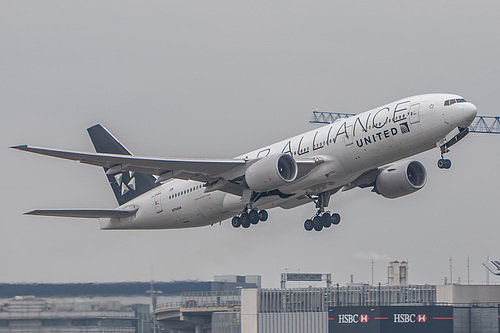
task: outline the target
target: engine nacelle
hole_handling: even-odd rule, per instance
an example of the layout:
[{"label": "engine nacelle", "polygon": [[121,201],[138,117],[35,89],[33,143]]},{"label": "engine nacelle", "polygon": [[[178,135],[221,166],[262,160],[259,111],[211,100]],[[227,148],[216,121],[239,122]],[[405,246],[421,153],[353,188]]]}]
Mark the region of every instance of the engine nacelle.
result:
[{"label": "engine nacelle", "polygon": [[295,180],[298,172],[298,168],[296,163],[292,156],[288,154],[276,154],[261,159],[250,166],[248,168],[245,173],[245,179],[249,187],[256,192],[265,192],[274,190]]},{"label": "engine nacelle", "polygon": [[375,191],[386,198],[397,198],[417,191],[425,186],[427,178],[426,169],[419,161],[403,161],[394,164],[381,172],[376,179],[376,184]]}]

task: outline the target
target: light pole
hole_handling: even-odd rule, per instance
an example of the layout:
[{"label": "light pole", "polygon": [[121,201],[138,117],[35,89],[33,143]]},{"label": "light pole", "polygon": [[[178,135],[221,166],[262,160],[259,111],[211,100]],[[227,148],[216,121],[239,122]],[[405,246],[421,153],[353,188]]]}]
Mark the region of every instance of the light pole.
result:
[{"label": "light pole", "polygon": [[157,327],[155,310],[157,305],[157,300],[156,295],[162,293],[162,291],[156,291],[154,290],[153,281],[151,281],[150,286],[150,290],[146,291],[148,292],[145,292],[151,294],[152,310],[153,316],[153,333],[156,333],[157,331]]}]

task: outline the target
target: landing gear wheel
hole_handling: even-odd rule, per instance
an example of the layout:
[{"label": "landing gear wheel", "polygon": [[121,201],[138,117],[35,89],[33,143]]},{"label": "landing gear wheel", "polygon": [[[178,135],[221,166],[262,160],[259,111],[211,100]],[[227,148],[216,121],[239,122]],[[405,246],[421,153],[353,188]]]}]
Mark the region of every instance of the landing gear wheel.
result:
[{"label": "landing gear wheel", "polygon": [[249,214],[245,212],[240,215],[241,224],[243,227],[244,228],[249,228],[251,223],[249,218]]},{"label": "landing gear wheel", "polygon": [[251,210],[250,210],[248,214],[249,220],[251,224],[257,224],[259,221],[259,214],[257,210],[253,209]]},{"label": "landing gear wheel", "polygon": [[333,225],[337,225],[339,224],[341,220],[341,216],[337,213],[333,213],[331,216],[331,221]]},{"label": "landing gear wheel", "polygon": [[444,159],[442,158],[438,160],[438,168],[443,169],[450,169],[451,167],[451,160],[447,159]]},{"label": "landing gear wheel", "polygon": [[331,226],[332,222],[331,215],[327,212],[328,213],[324,213],[321,217],[321,219],[323,227],[328,228]]},{"label": "landing gear wheel", "polygon": [[236,216],[234,218],[233,216],[231,223],[234,228],[239,228],[241,225],[241,221],[240,217]]},{"label": "landing gear wheel", "polygon": [[305,230],[310,231],[314,228],[313,223],[314,222],[310,219],[308,219],[304,222],[304,226]]},{"label": "landing gear wheel", "polygon": [[321,231],[323,228],[322,220],[321,217],[317,216],[316,215],[313,219],[313,226],[316,231]]},{"label": "landing gear wheel", "polygon": [[265,210],[261,210],[259,213],[259,220],[263,222],[267,220],[268,218],[268,212]]}]

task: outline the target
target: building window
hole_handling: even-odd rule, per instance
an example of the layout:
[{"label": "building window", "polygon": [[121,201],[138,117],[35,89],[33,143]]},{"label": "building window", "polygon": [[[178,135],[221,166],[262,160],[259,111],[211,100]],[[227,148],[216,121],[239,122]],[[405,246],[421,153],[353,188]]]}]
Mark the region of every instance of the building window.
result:
[{"label": "building window", "polygon": [[98,319],[92,319],[89,318],[85,319],[77,319],[71,320],[71,324],[74,326],[98,326]]},{"label": "building window", "polygon": [[134,323],[132,320],[126,319],[101,319],[101,326],[106,327],[134,327]]},{"label": "building window", "polygon": [[66,319],[46,319],[42,320],[42,325],[45,326],[67,326],[69,325],[69,321]]}]

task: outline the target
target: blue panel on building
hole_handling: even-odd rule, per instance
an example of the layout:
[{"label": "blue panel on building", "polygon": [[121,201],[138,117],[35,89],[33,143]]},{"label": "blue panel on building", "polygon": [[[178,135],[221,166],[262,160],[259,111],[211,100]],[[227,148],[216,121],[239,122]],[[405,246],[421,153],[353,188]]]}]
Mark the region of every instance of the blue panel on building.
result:
[{"label": "blue panel on building", "polygon": [[366,332],[375,333],[390,333],[394,332],[417,333],[453,333],[453,308],[450,306],[394,306],[368,307],[333,307],[329,309],[329,332],[341,333],[345,332],[354,333],[362,333]]}]

